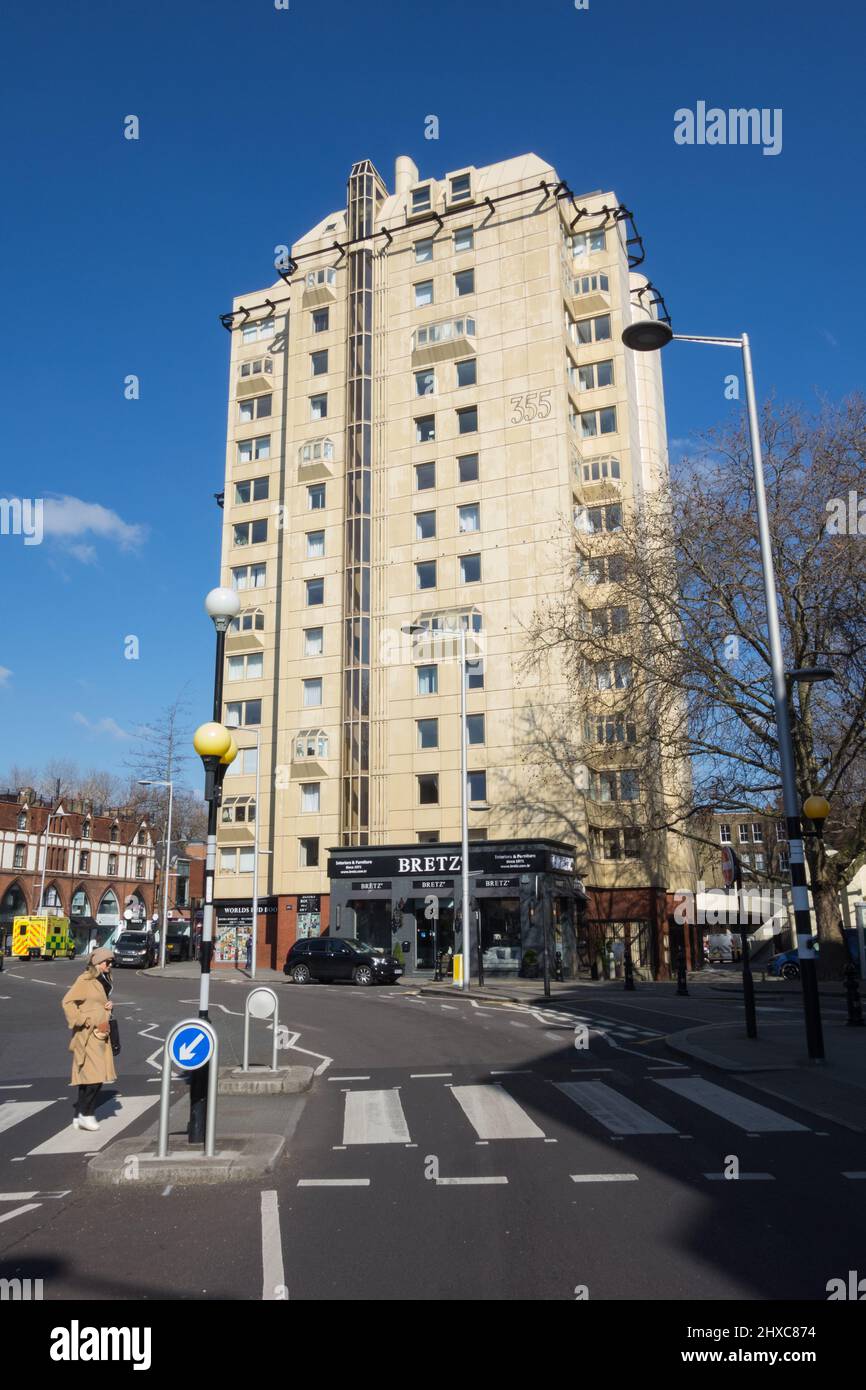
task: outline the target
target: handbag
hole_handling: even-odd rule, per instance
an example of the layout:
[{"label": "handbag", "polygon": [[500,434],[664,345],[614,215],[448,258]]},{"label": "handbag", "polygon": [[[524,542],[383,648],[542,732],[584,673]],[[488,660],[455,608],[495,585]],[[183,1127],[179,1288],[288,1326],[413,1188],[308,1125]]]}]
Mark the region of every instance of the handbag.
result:
[{"label": "handbag", "polygon": [[117,1021],[112,1017],[109,1022],[109,1032],[111,1048],[113,1056],[119,1055],[121,1051],[121,1046],[119,1034],[119,1027]]}]

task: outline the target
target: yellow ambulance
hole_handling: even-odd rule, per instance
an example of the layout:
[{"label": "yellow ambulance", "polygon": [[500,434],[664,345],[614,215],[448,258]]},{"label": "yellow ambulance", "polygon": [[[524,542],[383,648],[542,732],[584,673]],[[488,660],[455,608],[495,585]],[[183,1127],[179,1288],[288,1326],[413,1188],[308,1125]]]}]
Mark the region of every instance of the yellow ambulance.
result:
[{"label": "yellow ambulance", "polygon": [[75,945],[70,929],[69,919],[59,916],[21,916],[13,919],[12,956],[33,959],[53,959],[60,956],[72,959],[76,953]]}]

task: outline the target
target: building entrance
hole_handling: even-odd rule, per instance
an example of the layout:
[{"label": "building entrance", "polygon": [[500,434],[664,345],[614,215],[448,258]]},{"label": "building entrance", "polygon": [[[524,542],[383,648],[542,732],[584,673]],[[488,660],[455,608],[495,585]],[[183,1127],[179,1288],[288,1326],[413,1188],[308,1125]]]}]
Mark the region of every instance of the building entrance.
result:
[{"label": "building entrance", "polygon": [[443,970],[450,969],[449,963],[454,951],[454,932],[455,918],[453,898],[438,897],[439,913],[438,924],[425,916],[425,897],[415,897],[407,900],[403,910],[415,918],[417,929],[417,969],[433,971],[434,967],[434,946],[438,938],[438,948]]}]

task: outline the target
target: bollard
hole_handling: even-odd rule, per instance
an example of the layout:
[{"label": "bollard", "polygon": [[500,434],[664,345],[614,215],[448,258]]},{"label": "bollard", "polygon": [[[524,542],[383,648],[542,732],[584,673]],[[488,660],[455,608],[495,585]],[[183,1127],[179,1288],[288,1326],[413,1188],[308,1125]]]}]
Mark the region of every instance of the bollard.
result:
[{"label": "bollard", "polygon": [[684,950],[680,949],[677,958],[677,990],[676,992],[678,996],[688,996],[686,967]]},{"label": "bollard", "polygon": [[271,988],[257,987],[248,994],[245,1003],[244,1020],[243,1071],[249,1071],[249,1034],[251,1017],[263,1020],[273,1018],[272,1072],[277,1070],[278,1027],[279,1023],[277,995]]},{"label": "bollard", "polygon": [[558,950],[555,954],[555,960],[554,979],[558,982],[563,982],[562,955]]},{"label": "bollard", "polygon": [[624,990],[629,991],[634,991],[635,989],[633,966],[630,950],[627,950],[624,959]]},{"label": "bollard", "polygon": [[858,972],[854,964],[849,962],[844,969],[847,1008],[848,1012],[847,1026],[864,1026],[862,1003],[859,991]]}]

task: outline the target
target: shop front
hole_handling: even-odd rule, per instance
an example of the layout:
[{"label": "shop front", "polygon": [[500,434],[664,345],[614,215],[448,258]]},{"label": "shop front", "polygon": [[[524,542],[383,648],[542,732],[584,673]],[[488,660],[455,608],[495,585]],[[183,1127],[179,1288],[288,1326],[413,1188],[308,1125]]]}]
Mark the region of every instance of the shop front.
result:
[{"label": "shop front", "polygon": [[[470,905],[470,949],[473,973],[477,975],[479,949],[485,978],[541,973],[546,939],[551,975],[559,953],[565,979],[577,971],[577,941],[583,919],[586,898],[583,886],[574,876],[574,849],[553,840],[475,842],[469,845]],[[408,973],[433,971],[437,953],[444,969],[450,971],[450,959],[461,948],[462,853],[460,844],[413,845],[331,849],[328,864],[331,915],[329,935],[351,937],[391,952],[399,942]]]},{"label": "shop front", "polygon": [[[252,898],[214,901],[214,941],[213,964],[217,966],[245,966],[247,958],[247,948],[252,936]],[[277,901],[275,897],[265,897],[258,900],[258,941],[263,944],[269,934],[269,927],[277,912]]]}]

